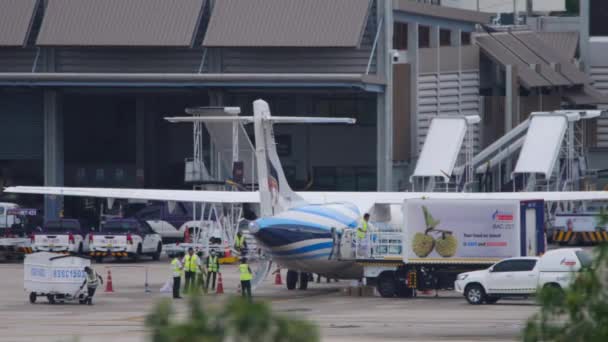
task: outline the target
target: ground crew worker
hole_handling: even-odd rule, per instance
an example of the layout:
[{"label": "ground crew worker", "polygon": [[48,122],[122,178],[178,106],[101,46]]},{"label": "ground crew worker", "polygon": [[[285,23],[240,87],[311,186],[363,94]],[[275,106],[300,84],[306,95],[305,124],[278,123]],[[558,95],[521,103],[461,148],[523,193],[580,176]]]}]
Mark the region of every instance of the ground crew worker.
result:
[{"label": "ground crew worker", "polygon": [[173,299],[181,299],[180,293],[181,279],[182,274],[184,270],[184,266],[181,260],[185,257],[183,252],[179,252],[177,256],[172,260],[171,265],[172,272],[173,278]]},{"label": "ground crew worker", "polygon": [[191,288],[196,285],[196,277],[197,273],[200,269],[200,260],[198,256],[194,252],[193,248],[188,248],[188,254],[184,257],[184,261],[183,263],[184,267],[185,281],[184,288],[184,292],[189,292]]},{"label": "ground crew worker", "polygon": [[86,266],[84,269],[85,275],[85,279],[83,283],[80,288],[81,290],[86,284],[87,288],[87,297],[84,299],[84,303],[87,303],[88,305],[92,305],[92,299],[95,293],[96,289],[100,283],[103,284],[103,280],[101,276],[94,271],[91,267]]},{"label": "ground crew worker", "polygon": [[241,286],[242,297],[247,297],[250,301],[252,297],[251,290],[251,281],[253,277],[252,272],[247,262],[247,258],[242,258],[239,266]]},{"label": "ground crew worker", "polygon": [[215,251],[210,251],[210,255],[207,259],[207,272],[206,290],[208,290],[211,279],[212,277],[212,290],[215,290],[217,273],[219,272],[219,261]]},{"label": "ground crew worker", "polygon": [[244,236],[241,231],[238,231],[235,240],[235,250],[239,252],[241,255],[245,255],[247,250],[247,243]]},{"label": "ground crew worker", "polygon": [[357,239],[359,247],[361,254],[366,254],[364,252],[366,248],[366,239],[368,231],[369,224],[369,220],[370,216],[369,213],[365,213],[359,227],[357,229]]}]

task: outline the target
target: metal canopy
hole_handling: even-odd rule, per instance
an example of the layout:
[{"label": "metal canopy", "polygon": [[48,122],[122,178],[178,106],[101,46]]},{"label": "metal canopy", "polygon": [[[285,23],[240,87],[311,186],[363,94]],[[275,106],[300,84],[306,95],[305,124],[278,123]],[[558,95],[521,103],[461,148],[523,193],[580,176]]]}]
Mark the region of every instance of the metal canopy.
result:
[{"label": "metal canopy", "polygon": [[447,181],[451,175],[461,149],[467,129],[467,122],[465,118],[461,117],[436,117],[432,121],[413,175],[412,177],[442,177]]},{"label": "metal canopy", "polygon": [[525,174],[543,174],[545,178],[549,178],[553,170],[561,149],[562,143],[567,129],[568,119],[565,115],[533,115],[518,160],[515,168],[514,173]]},{"label": "metal canopy", "polygon": [[159,74],[139,73],[135,74],[105,73],[0,73],[0,85],[14,86],[18,85],[29,86],[87,86],[152,87],[252,87],[288,87],[297,88],[316,87],[339,88],[353,88],[373,92],[382,92],[385,84],[384,80],[374,75],[352,74],[253,74],[229,74],[223,73],[185,74],[181,73],[167,74]]},{"label": "metal canopy", "polygon": [[455,21],[471,23],[488,24],[493,14],[489,13],[461,9],[444,6],[440,6],[417,2],[410,0],[393,0],[393,7],[395,11],[403,12],[411,14]]},{"label": "metal canopy", "polygon": [[200,21],[205,0],[182,0],[178,1],[154,0],[54,0],[48,2],[37,42],[38,45],[47,46],[175,46],[186,47],[192,45]]},{"label": "metal canopy", "polygon": [[366,24],[370,4],[370,0],[245,0],[223,0],[215,2],[203,45],[207,47],[359,47]]},{"label": "metal canopy", "polygon": [[25,46],[27,39],[38,3],[38,0],[2,0],[0,3],[0,46]]}]

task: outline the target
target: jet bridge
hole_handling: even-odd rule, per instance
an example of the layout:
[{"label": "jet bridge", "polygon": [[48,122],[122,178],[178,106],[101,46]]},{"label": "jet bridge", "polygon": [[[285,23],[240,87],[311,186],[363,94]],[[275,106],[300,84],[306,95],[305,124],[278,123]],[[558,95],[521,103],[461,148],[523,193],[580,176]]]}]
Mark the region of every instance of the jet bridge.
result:
[{"label": "jet bridge", "polygon": [[[466,162],[473,158],[474,149],[473,142],[473,130],[469,127],[480,122],[480,117],[476,115],[471,116],[441,116],[432,119],[425,141],[414,172],[410,179],[415,191],[417,184],[420,184],[422,189],[426,191],[435,191],[437,178],[443,180],[444,189],[448,190],[450,185],[449,183],[452,177],[454,168],[463,151]],[[464,175],[468,179],[463,179],[465,186],[472,182],[472,169]]]},{"label": "jet bridge", "polygon": [[[491,187],[492,191],[502,190],[500,182],[505,174],[513,170],[503,167],[503,162],[518,157],[516,165],[509,177],[512,181],[512,191],[522,187],[528,191],[543,190],[554,190],[559,191],[576,189],[575,180],[580,179],[584,173],[584,143],[585,121],[600,116],[601,110],[563,110],[550,112],[535,112],[527,119],[473,157],[471,162],[476,174],[485,176],[496,172],[498,181]],[[454,169],[454,174],[459,175],[464,172],[464,165]],[[538,174],[544,176],[541,180],[537,179]]]}]

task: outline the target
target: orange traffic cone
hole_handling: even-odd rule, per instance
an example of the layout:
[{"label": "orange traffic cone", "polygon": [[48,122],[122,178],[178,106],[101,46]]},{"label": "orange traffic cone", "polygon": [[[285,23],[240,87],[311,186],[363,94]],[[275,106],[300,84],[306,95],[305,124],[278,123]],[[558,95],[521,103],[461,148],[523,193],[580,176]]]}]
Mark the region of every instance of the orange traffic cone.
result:
[{"label": "orange traffic cone", "polygon": [[224,293],[223,282],[221,273],[218,273],[218,281],[216,290],[216,294],[222,294]]},{"label": "orange traffic cone", "polygon": [[114,292],[113,287],[111,272],[112,271],[108,270],[106,281],[106,287],[105,292]]},{"label": "orange traffic cone", "polygon": [[227,242],[225,242],[225,246],[224,257],[227,258],[231,256],[231,253],[230,248]]},{"label": "orange traffic cone", "polygon": [[278,269],[274,272],[276,273],[275,280],[275,285],[282,285],[282,281],[280,269]]}]

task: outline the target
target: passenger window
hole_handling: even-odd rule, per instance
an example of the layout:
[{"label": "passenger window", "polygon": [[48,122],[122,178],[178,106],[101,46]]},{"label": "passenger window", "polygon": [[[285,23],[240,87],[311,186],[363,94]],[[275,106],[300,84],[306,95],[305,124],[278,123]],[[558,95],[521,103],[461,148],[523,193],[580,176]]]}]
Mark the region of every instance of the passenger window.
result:
[{"label": "passenger window", "polygon": [[528,260],[517,260],[514,267],[513,271],[518,272],[529,271],[533,270],[535,266],[537,261],[532,259]]},{"label": "passenger window", "polygon": [[508,261],[504,261],[497,264],[493,267],[493,272],[508,272],[513,271],[513,267],[515,260],[506,260]]}]

